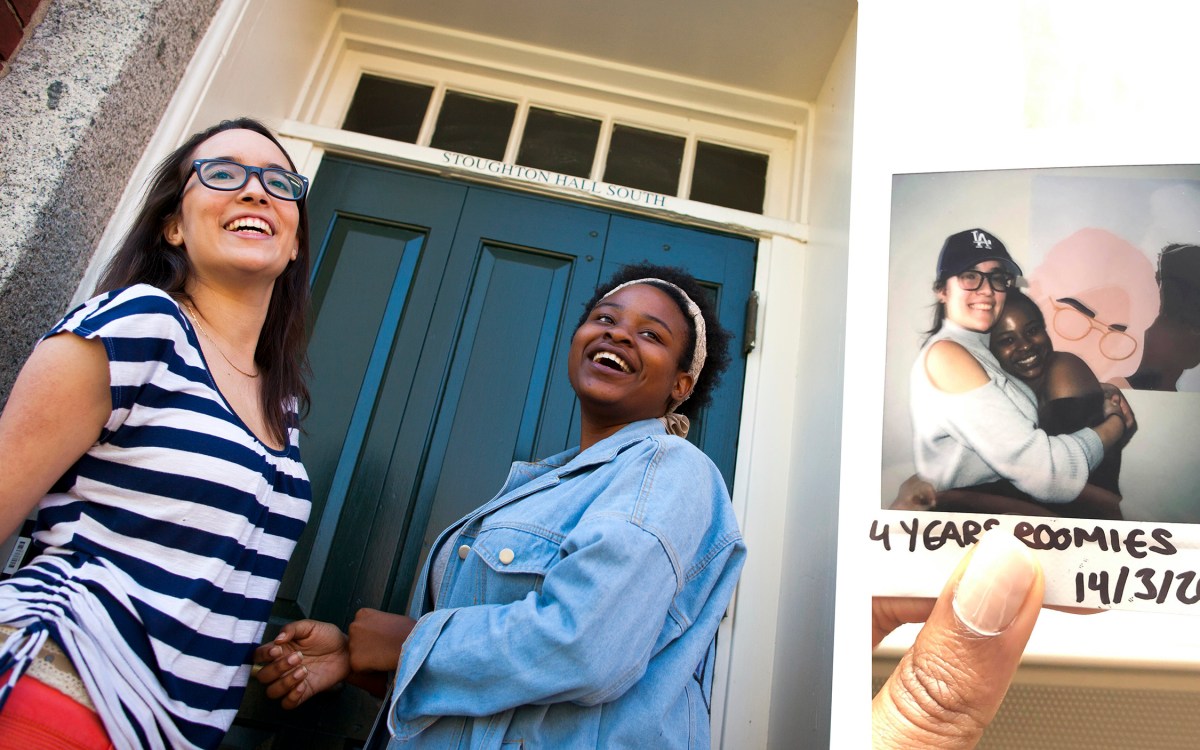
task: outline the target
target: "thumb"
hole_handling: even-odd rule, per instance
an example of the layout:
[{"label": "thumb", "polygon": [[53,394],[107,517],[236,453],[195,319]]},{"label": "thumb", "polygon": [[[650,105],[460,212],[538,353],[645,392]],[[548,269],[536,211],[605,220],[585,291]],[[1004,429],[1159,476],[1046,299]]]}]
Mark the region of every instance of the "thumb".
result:
[{"label": "thumb", "polygon": [[974,748],[1001,704],[1040,611],[1044,585],[1040,567],[1027,548],[1013,536],[1002,532],[987,533],[953,573],[915,642],[873,701],[873,745],[876,750],[937,747],[941,750],[963,750]]}]

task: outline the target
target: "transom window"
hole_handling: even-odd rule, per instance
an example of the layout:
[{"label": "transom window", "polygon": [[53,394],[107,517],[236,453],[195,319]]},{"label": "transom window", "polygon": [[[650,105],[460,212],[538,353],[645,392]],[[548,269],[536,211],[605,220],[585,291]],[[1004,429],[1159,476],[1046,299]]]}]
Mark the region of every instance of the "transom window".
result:
[{"label": "transom window", "polygon": [[[362,74],[342,126],[347,130],[502,161],[515,138],[515,164],[762,214],[769,158],[766,154],[697,139],[690,150],[687,136],[659,131],[631,124],[449,89],[439,98],[433,86]],[[432,122],[428,134],[422,131]]]}]

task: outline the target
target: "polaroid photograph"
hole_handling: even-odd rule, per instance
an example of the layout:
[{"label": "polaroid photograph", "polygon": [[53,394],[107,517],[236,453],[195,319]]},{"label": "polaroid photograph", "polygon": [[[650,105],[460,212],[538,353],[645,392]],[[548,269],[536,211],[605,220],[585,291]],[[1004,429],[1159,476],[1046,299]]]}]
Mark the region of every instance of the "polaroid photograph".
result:
[{"label": "polaroid photograph", "polygon": [[945,555],[958,557],[986,528],[1005,527],[1043,558],[1049,604],[1200,614],[1200,459],[1200,166],[1196,165],[1134,165],[896,174],[892,178],[880,507],[869,534],[882,580],[880,593],[930,595],[910,582],[943,579]]}]

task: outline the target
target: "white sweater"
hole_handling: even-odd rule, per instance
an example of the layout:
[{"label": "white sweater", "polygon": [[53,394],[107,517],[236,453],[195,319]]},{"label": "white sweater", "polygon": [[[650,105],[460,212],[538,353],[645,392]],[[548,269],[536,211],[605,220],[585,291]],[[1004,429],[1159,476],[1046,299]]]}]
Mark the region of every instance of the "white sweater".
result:
[{"label": "white sweater", "polygon": [[[1067,435],[1050,436],[1038,428],[1036,398],[1029,386],[1004,371],[988,348],[988,334],[970,331],[948,320],[923,346],[911,371],[910,398],[916,471],[938,490],[961,488],[1006,479],[1031,496],[1045,502],[1070,502],[1080,494],[1092,469],[1104,458],[1104,447],[1097,433],[1088,427]],[[962,345],[979,362],[989,377],[989,383],[962,394],[939,391],[930,381],[925,368],[925,355],[934,342],[947,339]]]}]

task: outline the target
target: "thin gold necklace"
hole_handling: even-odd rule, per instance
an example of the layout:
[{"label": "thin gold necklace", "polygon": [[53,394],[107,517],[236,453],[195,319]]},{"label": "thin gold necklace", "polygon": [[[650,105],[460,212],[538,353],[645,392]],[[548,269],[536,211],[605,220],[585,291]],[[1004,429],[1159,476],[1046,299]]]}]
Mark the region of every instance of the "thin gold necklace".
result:
[{"label": "thin gold necklace", "polygon": [[258,378],[260,373],[251,373],[243,370],[230,360],[217,342],[211,337],[200,323],[199,318],[203,316],[190,296],[183,307],[188,316],[199,331],[217,350],[229,365],[235,369],[236,371],[249,378]]}]

